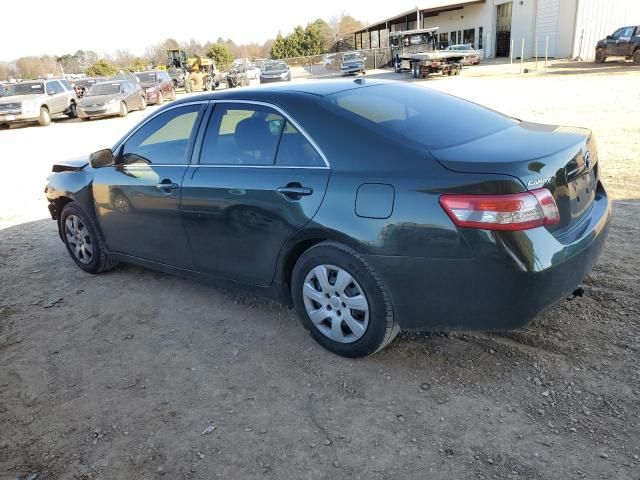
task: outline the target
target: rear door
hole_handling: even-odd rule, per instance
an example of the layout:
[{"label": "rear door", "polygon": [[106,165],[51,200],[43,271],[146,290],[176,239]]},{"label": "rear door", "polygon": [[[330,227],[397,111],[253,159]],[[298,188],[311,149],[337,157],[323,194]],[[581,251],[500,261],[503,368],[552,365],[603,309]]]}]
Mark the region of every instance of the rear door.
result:
[{"label": "rear door", "polygon": [[622,29],[622,32],[618,41],[618,55],[623,56],[631,56],[633,52],[632,51],[632,45],[631,40],[634,33],[635,27],[631,26],[632,27],[626,27]]},{"label": "rear door", "polygon": [[272,106],[251,102],[216,102],[209,118],[197,156],[200,162],[192,167],[183,181],[182,202],[182,214],[196,269],[207,274],[262,286],[268,285],[272,282],[279,253],[286,240],[307,224],[319,208],[325,192],[330,170],[320,151],[301,129],[281,111]]},{"label": "rear door", "polygon": [[95,210],[109,250],[177,267],[191,268],[191,257],[179,210],[182,180],[189,167],[189,159],[194,137],[206,103],[197,102],[189,104],[182,104],[166,110],[150,118],[117,148],[115,155],[117,159],[116,165],[95,170],[93,185]]},{"label": "rear door", "polygon": [[60,82],[56,81],[49,81],[46,85],[46,90],[48,97],[47,103],[49,107],[50,113],[52,115],[58,114],[63,112],[67,107],[67,97],[64,88]]}]

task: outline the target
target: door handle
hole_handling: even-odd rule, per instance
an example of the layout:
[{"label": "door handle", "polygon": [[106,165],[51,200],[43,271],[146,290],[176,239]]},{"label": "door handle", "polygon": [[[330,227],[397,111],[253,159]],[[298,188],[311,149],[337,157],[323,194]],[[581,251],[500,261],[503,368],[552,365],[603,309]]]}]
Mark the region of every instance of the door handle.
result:
[{"label": "door handle", "polygon": [[279,187],[276,191],[286,197],[293,200],[298,200],[304,196],[308,196],[313,194],[313,189],[308,187],[304,187],[295,181],[294,183],[291,183],[284,187]]},{"label": "door handle", "polygon": [[179,188],[179,185],[176,183],[170,181],[172,180],[166,179],[156,185],[156,188],[160,190],[174,190]]}]

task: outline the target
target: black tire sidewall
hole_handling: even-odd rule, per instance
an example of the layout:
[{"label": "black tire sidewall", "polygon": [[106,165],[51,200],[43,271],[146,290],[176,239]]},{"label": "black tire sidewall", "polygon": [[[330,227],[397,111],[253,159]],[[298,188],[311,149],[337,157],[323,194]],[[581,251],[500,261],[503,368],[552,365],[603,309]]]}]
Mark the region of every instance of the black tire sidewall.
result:
[{"label": "black tire sidewall", "polygon": [[[62,240],[70,256],[79,268],[89,273],[96,273],[100,268],[100,260],[103,253],[100,246],[99,235],[93,222],[89,215],[76,203],[73,202],[66,205],[63,210],[60,217],[60,224]],[[66,219],[71,215],[75,215],[80,218],[89,232],[93,248],[93,257],[91,262],[87,264],[80,262],[75,256],[67,240],[65,232],[65,225]]]},{"label": "black tire sidewall", "polygon": [[633,54],[632,56],[632,60],[633,64],[638,65],[640,65],[640,50],[636,50]]},{"label": "black tire sidewall", "polygon": [[[319,244],[303,254],[295,265],[292,277],[292,295],[293,303],[303,325],[318,343],[332,352],[342,356],[355,358],[369,355],[378,350],[385,340],[390,315],[392,316],[390,303],[386,302],[381,284],[374,277],[362,260],[345,250],[328,245]],[[314,326],[307,313],[302,296],[303,283],[308,273],[317,266],[322,264],[340,267],[349,273],[363,289],[369,305],[369,321],[367,329],[363,337],[352,343],[343,344],[330,339],[323,334]]]}]

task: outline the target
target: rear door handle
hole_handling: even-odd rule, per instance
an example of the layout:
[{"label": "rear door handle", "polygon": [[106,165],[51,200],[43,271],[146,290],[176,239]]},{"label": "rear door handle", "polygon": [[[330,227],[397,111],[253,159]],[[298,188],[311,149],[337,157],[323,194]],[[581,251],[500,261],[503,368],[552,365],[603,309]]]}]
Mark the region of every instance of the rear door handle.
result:
[{"label": "rear door handle", "polygon": [[312,188],[300,186],[299,184],[295,185],[289,185],[283,187],[279,187],[276,191],[286,197],[290,199],[297,200],[304,196],[308,196],[313,194],[313,190]]}]

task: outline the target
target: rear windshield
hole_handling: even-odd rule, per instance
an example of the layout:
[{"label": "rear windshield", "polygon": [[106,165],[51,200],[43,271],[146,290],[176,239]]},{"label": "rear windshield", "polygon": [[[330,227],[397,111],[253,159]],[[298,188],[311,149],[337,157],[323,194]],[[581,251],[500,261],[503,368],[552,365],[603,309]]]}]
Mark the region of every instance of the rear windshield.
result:
[{"label": "rear windshield", "polygon": [[135,74],[138,79],[141,83],[151,83],[156,81],[156,73],[154,72],[146,72],[144,73],[137,73]]},{"label": "rear windshield", "polygon": [[284,70],[287,68],[287,64],[283,62],[278,62],[276,63],[266,64],[264,68],[264,70],[268,72],[271,71],[275,71]]},{"label": "rear windshield", "polygon": [[324,98],[329,109],[376,132],[423,148],[438,149],[460,144],[491,134],[517,124],[516,120],[470,102],[425,88],[401,83],[356,88],[336,93]]}]

